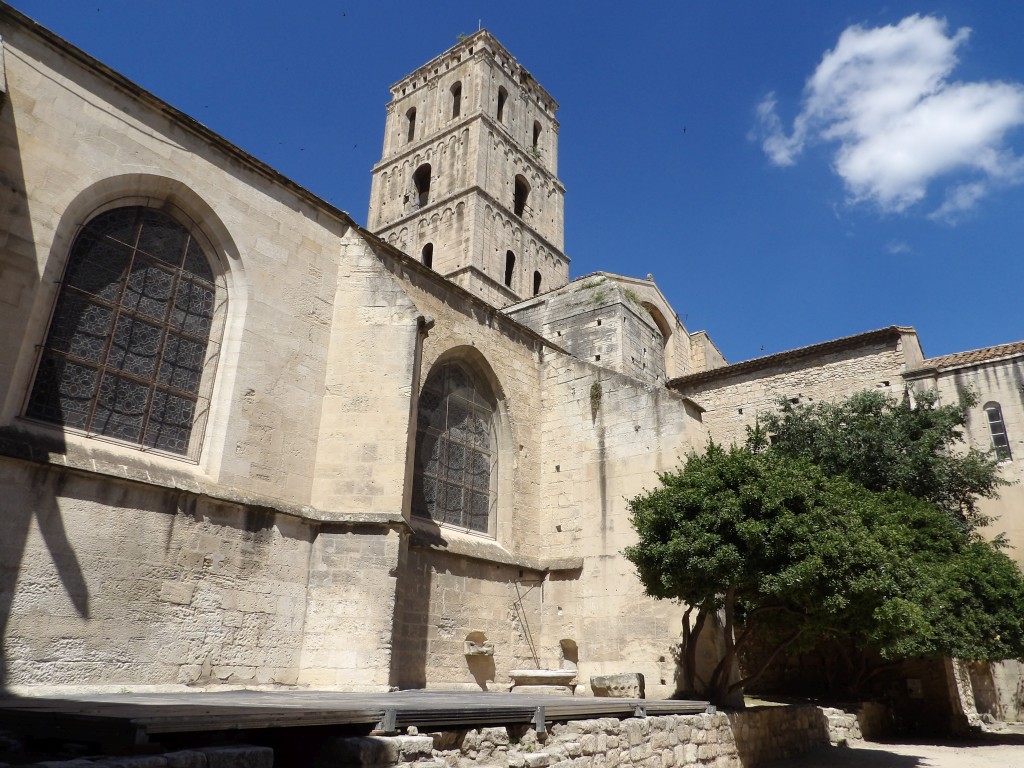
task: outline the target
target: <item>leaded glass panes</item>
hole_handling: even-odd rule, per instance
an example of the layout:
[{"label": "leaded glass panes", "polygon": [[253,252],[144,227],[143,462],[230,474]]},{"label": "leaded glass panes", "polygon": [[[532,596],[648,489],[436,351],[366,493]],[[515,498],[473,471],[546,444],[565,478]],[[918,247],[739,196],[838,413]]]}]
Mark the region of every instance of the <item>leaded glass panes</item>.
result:
[{"label": "leaded glass panes", "polygon": [[997,458],[1001,461],[1008,461],[1012,459],[1010,447],[1000,405],[993,402],[985,405],[984,409],[986,413],[992,438],[993,449]]},{"label": "leaded glass panes", "polygon": [[417,423],[416,455],[413,491],[413,514],[479,532],[487,532],[489,528],[495,458],[494,421],[495,406],[481,385],[460,365],[451,363],[431,374],[420,396]]},{"label": "leaded glass panes", "polygon": [[210,341],[216,294],[211,268],[194,233],[166,212],[142,207],[125,207],[98,215],[83,228],[74,243],[27,411],[27,416],[179,454],[186,454],[196,415],[202,371]]}]

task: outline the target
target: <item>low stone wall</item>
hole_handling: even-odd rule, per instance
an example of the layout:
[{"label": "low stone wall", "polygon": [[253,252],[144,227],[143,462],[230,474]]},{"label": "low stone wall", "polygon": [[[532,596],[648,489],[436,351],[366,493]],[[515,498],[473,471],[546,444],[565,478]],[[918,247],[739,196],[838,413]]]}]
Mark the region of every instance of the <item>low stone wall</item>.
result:
[{"label": "low stone wall", "polygon": [[554,724],[545,735],[525,726],[457,730],[421,735],[413,728],[404,736],[339,739],[317,759],[316,767],[357,766],[371,768],[597,768],[748,768],[769,760],[796,756],[816,747],[859,740],[862,732],[857,714],[811,706],[760,707],[731,713],[663,716],[625,719],[605,718]]},{"label": "low stone wall", "polygon": [[30,765],[38,768],[271,768],[274,764],[274,753],[270,748],[257,746],[231,746],[227,747],[207,747],[156,755],[128,756],[36,762]]}]

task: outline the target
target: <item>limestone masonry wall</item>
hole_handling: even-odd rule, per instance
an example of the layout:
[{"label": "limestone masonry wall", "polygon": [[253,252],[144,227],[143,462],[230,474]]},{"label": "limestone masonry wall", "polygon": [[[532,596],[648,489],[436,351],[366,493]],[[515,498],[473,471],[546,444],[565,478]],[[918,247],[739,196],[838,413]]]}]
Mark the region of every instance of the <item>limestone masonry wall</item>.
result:
[{"label": "limestone masonry wall", "polygon": [[299,520],[267,511],[204,500],[191,494],[10,461],[0,461],[5,533],[0,540],[0,619],[6,618],[3,681],[10,686],[48,685],[239,684],[293,683],[297,681],[304,626],[306,572],[313,532]]},{"label": "limestone masonry wall", "polygon": [[912,341],[897,339],[876,341],[815,356],[809,359],[787,359],[745,372],[733,372],[728,368],[719,369],[716,375],[690,382],[683,378],[675,388],[705,409],[703,420],[712,439],[723,444],[743,441],[746,427],[753,426],[760,412],[777,410],[777,402],[780,397],[801,403],[817,401],[833,401],[865,389],[880,389],[900,395],[904,387],[902,375],[907,366],[908,354],[904,349],[907,344],[917,345],[915,336]]},{"label": "limestone masonry wall", "polygon": [[750,768],[767,761],[794,757],[816,747],[858,741],[862,736],[858,718],[872,725],[878,714],[869,708],[856,714],[835,709],[802,706],[798,707],[765,707],[727,713],[619,719],[609,718],[566,722],[550,726],[546,735],[525,727],[495,727],[419,735],[415,728],[403,736],[340,739],[316,761],[317,768],[338,765],[387,768],[597,768]]}]

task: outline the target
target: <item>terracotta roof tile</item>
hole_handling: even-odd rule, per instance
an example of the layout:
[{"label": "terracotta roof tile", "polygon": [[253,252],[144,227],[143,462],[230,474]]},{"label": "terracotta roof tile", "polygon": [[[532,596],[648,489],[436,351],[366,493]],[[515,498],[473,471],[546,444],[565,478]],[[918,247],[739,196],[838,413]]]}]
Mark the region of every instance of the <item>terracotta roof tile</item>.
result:
[{"label": "terracotta roof tile", "polygon": [[918,371],[925,369],[930,370],[939,370],[981,363],[993,360],[1016,355],[1024,355],[1024,340],[1005,344],[930,358],[924,360],[913,370]]}]

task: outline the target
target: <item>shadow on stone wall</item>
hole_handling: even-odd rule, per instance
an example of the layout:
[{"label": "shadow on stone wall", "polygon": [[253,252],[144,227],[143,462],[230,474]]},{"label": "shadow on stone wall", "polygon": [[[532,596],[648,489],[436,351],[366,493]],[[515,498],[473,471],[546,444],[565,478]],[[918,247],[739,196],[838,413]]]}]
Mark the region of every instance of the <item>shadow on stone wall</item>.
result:
[{"label": "shadow on stone wall", "polygon": [[[36,245],[27,200],[27,194],[13,106],[9,103],[0,103],[0,214],[3,228],[0,232],[0,328],[4,329],[0,343],[0,393],[5,393],[9,401],[2,404],[8,414],[21,410],[25,393],[13,387],[18,358],[27,335],[33,307],[40,299],[42,277],[37,266]],[[79,616],[89,617],[89,591],[80,565],[68,538],[56,497],[49,488],[54,478],[50,470],[39,466],[30,472],[30,487],[21,493],[0,490],[0,513],[3,519],[3,533],[0,537],[0,691],[8,685],[9,669],[7,630],[14,605],[15,591],[33,519],[36,523],[61,583]],[[5,430],[0,436],[0,453],[32,459],[45,459],[47,454],[64,454],[65,448],[63,438],[57,434],[44,445],[35,444],[24,436]],[[35,339],[37,346],[43,339]]]}]

